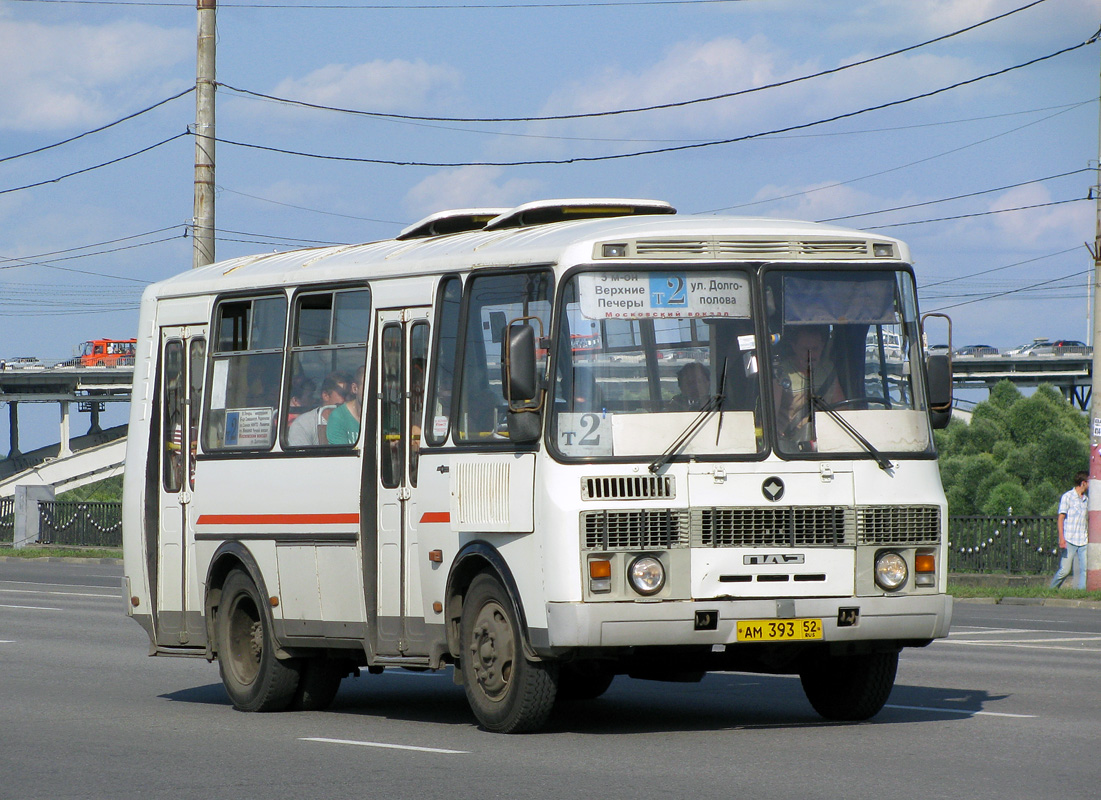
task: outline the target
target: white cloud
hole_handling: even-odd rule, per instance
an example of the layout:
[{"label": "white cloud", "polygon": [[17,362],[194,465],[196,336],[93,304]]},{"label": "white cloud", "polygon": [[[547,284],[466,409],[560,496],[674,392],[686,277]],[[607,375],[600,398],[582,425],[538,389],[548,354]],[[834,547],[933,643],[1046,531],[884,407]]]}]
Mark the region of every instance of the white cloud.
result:
[{"label": "white cloud", "polygon": [[409,213],[419,218],[444,209],[475,207],[512,207],[532,199],[538,192],[540,185],[538,181],[527,179],[501,179],[505,171],[499,167],[462,167],[435,173],[412,187],[405,197],[404,206]]},{"label": "white cloud", "polygon": [[332,64],[320,68],[301,78],[282,80],[272,92],[277,95],[318,104],[370,110],[387,111],[418,108],[428,105],[447,105],[448,98],[461,87],[462,77],[459,71],[449,66],[430,64],[422,60],[408,61],[398,59],[390,61],[379,60],[355,65]]},{"label": "white cloud", "polygon": [[1094,209],[1093,204],[1081,202],[1017,211],[1005,210],[1043,204],[1053,201],[1046,187],[1036,183],[1012,189],[998,196],[990,205],[990,210],[1005,211],[992,217],[994,232],[1002,241],[1010,241],[1023,248],[1061,248],[1082,241],[1092,240],[1091,228]]},{"label": "white cloud", "polygon": [[194,35],[182,30],[161,28],[141,23],[120,22],[103,25],[48,25],[0,18],[0,72],[5,76],[0,86],[0,127],[21,130],[52,129],[99,123],[116,114],[120,107],[133,108],[135,97],[145,99],[159,95],[170,82],[178,86],[178,76],[158,73],[194,58]]}]

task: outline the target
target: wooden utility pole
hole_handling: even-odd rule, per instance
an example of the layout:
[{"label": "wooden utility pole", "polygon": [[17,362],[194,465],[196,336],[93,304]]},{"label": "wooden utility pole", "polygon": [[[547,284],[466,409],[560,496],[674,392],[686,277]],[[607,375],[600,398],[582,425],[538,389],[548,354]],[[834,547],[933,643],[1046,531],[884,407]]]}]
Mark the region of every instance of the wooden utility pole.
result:
[{"label": "wooden utility pole", "polygon": [[1092,343],[1093,347],[1090,426],[1091,430],[1089,499],[1088,506],[1088,543],[1086,551],[1087,590],[1101,590],[1101,312],[1101,237],[1101,114],[1099,114],[1099,144],[1097,169],[1093,191],[1096,207],[1095,241],[1092,251],[1093,261]]},{"label": "wooden utility pole", "polygon": [[214,236],[215,214],[215,130],[216,0],[197,0],[198,24],[196,93],[195,156],[193,235],[193,268],[204,266],[215,261],[215,240]]}]

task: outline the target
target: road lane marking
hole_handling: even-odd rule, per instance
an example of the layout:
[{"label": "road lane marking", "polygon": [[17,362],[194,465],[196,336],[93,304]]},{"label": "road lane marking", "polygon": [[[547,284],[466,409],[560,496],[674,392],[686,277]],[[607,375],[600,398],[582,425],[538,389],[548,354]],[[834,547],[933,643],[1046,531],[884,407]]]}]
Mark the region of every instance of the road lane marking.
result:
[{"label": "road lane marking", "polygon": [[54,596],[97,598],[116,599],[120,599],[122,594],[105,594],[57,591],[13,589],[0,588],[0,594],[28,594]]},{"label": "road lane marking", "polygon": [[981,711],[950,708],[934,707],[926,707],[903,705],[886,704],[885,708],[934,712],[940,712],[958,714],[970,716],[977,715],[1018,718],[1035,718],[1036,715]]},{"label": "road lane marking", "polygon": [[27,610],[61,611],[62,609],[55,607],[46,607],[30,606],[6,604],[0,604],[0,608],[22,609]]},{"label": "road lane marking", "polygon": [[447,749],[374,742],[316,737],[300,737],[299,741],[305,741],[334,744],[339,744],[364,747],[370,747],[386,749],[392,749],[445,754],[469,754],[470,751],[453,750]]}]

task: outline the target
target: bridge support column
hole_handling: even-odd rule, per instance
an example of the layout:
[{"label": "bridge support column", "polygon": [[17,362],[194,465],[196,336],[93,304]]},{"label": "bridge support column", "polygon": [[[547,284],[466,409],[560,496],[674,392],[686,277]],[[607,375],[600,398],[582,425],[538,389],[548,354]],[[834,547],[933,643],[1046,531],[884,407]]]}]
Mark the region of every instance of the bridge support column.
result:
[{"label": "bridge support column", "polygon": [[21,454],[19,447],[18,414],[18,402],[9,402],[9,437],[10,445],[8,457],[10,459],[18,458]]},{"label": "bridge support column", "polygon": [[55,498],[55,489],[51,486],[37,486],[21,485],[15,487],[13,549],[19,549],[37,543],[40,539],[40,518],[38,505],[39,501],[52,502]]},{"label": "bridge support column", "polygon": [[70,401],[60,401],[60,444],[59,457],[63,458],[72,455],[72,451],[70,443]]}]

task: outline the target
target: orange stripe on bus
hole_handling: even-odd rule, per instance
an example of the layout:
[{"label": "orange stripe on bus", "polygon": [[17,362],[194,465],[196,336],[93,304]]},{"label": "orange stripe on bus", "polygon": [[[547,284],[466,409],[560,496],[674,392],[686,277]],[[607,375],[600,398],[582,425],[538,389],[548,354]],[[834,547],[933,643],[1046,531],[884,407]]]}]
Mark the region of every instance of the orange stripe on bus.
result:
[{"label": "orange stripe on bus", "polygon": [[196,522],[197,525],[296,525],[341,524],[359,524],[359,513],[336,513],[334,514],[208,514],[200,515]]},{"label": "orange stripe on bus", "polygon": [[425,512],[422,516],[420,522],[423,523],[450,523],[450,514],[447,510],[443,512]]}]

